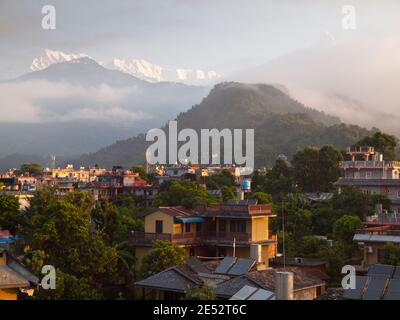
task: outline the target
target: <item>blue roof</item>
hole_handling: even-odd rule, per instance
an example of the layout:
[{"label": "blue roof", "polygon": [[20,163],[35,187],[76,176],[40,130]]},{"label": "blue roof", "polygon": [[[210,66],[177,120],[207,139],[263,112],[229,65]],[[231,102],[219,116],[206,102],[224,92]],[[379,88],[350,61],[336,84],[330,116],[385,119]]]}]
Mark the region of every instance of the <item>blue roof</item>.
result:
[{"label": "blue roof", "polygon": [[15,241],[18,240],[18,237],[3,237],[5,238],[0,238],[0,243],[10,243]]},{"label": "blue roof", "polygon": [[201,217],[175,217],[175,222],[188,223],[192,223],[205,222],[205,219]]}]

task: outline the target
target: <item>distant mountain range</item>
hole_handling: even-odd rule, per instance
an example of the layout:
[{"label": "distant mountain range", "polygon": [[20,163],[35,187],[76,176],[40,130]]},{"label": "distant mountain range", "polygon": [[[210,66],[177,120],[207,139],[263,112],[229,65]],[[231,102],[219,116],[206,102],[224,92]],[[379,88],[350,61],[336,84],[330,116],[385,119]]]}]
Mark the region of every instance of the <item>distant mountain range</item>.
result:
[{"label": "distant mountain range", "polygon": [[291,52],[260,64],[234,72],[229,76],[229,80],[247,83],[279,83],[285,86],[292,96],[309,106],[339,117],[344,123],[352,123],[369,128],[377,127],[386,132],[400,136],[400,129],[398,125],[400,118],[398,111],[400,103],[400,97],[398,91],[400,60],[397,53],[400,49],[400,42],[382,38],[376,39],[376,42],[369,42],[365,38],[347,42],[337,42],[331,34],[327,32],[319,41],[299,50]]},{"label": "distant mountain range", "polygon": [[[321,146],[327,144],[332,144],[339,148],[344,148],[373,132],[354,125],[347,125],[340,122],[337,118],[307,107],[289,97],[288,95],[274,86],[262,84],[244,84],[232,82],[227,82],[216,85],[202,102],[176,117],[179,129],[186,128],[192,128],[196,130],[203,128],[215,128],[219,129],[228,128],[255,128],[255,154],[257,166],[272,164],[278,155],[284,154],[290,157],[295,153],[297,149],[307,145]],[[119,141],[94,153],[84,155],[74,160],[75,165],[92,165],[96,164],[109,167],[115,165],[130,166],[136,164],[143,164],[145,160],[145,151],[148,144],[143,133],[135,137]]]},{"label": "distant mountain range", "polygon": [[[110,70],[117,70],[128,74],[140,79],[151,82],[176,82],[194,85],[207,85],[218,80],[222,76],[214,70],[207,70],[192,68],[182,67],[174,69],[162,67],[159,65],[143,59],[128,59],[116,58],[108,63],[99,63]],[[39,71],[49,67],[51,65],[64,62],[69,62],[77,59],[86,58],[94,59],[86,54],[65,53],[61,51],[47,49],[38,57],[33,59],[30,69],[33,71]]]},{"label": "distant mountain range", "polygon": [[68,157],[86,152],[93,152],[106,145],[132,136],[161,125],[189,107],[197,103],[208,94],[210,88],[205,86],[194,86],[171,82],[152,83],[120,71],[107,69],[87,56],[79,55],[68,61],[51,64],[45,69],[28,73],[16,79],[0,82],[1,107],[2,111],[0,130],[0,158],[16,154],[23,154],[47,156],[51,154]]}]

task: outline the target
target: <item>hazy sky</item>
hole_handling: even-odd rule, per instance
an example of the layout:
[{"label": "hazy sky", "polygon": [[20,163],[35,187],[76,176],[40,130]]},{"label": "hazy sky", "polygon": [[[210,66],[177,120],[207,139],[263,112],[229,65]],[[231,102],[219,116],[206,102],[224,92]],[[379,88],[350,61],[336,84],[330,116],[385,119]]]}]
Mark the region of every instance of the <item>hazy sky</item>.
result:
[{"label": "hazy sky", "polygon": [[[168,68],[179,67],[215,69],[224,75],[318,43],[327,30],[338,43],[348,42],[361,38],[369,39],[398,37],[400,29],[399,15],[400,1],[350,0],[277,0],[273,1],[259,0],[118,0],[111,1],[89,0],[57,0],[0,0],[0,79],[18,75],[27,71],[33,58],[39,55],[46,48],[74,53],[87,53],[99,61],[108,62],[114,57],[127,58],[142,58]],[[49,31],[41,29],[41,8],[47,4],[54,5],[57,11],[57,29]],[[349,31],[341,28],[342,6],[348,4],[354,5],[356,9],[357,29]]]}]

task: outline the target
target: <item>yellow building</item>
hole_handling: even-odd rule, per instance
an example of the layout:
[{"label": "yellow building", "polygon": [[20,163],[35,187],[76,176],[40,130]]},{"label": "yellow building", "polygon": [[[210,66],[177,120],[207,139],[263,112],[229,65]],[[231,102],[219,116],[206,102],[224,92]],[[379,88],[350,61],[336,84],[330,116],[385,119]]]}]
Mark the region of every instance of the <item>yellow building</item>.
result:
[{"label": "yellow building", "polygon": [[39,279],[29,272],[23,265],[10,255],[8,251],[0,247],[0,300],[17,300],[18,290],[32,290],[34,286],[38,284]]},{"label": "yellow building", "polygon": [[252,258],[268,267],[269,259],[276,257],[276,236],[271,234],[269,230],[269,219],[274,216],[271,212],[271,206],[266,204],[261,205],[237,204],[217,204],[208,206],[198,206],[193,210],[189,210],[182,207],[160,207],[155,211],[145,216],[145,232],[134,232],[131,236],[131,241],[135,247],[135,255],[139,262],[150,249],[153,241],[158,240],[169,241],[185,248],[187,256],[204,256],[208,257],[235,256],[241,258]]}]

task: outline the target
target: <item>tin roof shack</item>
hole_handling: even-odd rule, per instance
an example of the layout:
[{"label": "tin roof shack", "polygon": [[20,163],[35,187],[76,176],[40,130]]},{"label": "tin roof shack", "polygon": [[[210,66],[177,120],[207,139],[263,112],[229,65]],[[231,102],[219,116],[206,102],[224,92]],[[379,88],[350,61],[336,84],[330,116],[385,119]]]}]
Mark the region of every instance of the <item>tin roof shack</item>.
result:
[{"label": "tin roof shack", "polygon": [[15,258],[11,255],[9,251],[1,247],[0,248],[0,300],[17,300],[18,293],[19,289],[24,291],[31,295],[33,294],[33,291],[38,284],[40,280],[35,276],[23,265]]}]

